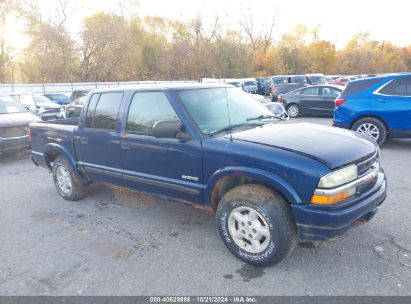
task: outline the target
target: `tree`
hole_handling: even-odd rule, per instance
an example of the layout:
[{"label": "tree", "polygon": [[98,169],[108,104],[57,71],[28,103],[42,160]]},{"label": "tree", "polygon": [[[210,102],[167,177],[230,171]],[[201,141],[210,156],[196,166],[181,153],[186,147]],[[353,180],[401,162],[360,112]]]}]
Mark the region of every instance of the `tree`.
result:
[{"label": "tree", "polygon": [[28,7],[22,9],[27,21],[27,34],[31,37],[31,41],[28,47],[23,50],[21,69],[26,78],[30,82],[68,82],[73,80],[77,64],[77,55],[75,42],[67,31],[64,26],[68,15],[67,10],[67,1],[63,0],[58,2],[60,12],[58,15],[60,19],[56,19],[45,21],[43,20],[38,7],[32,4]]},{"label": "tree", "polygon": [[98,13],[84,19],[81,35],[81,46],[80,44],[82,74],[81,79],[85,81],[118,81],[136,79],[137,70],[139,65],[138,59],[140,51],[139,46],[140,42],[136,38],[137,33],[140,33],[139,24],[134,22],[132,28],[122,16],[103,13]]},{"label": "tree", "polygon": [[16,0],[1,0],[0,3],[0,83],[6,82],[6,77],[8,69],[11,63],[11,57],[4,38],[4,33],[7,20],[10,15],[16,10],[17,4]]}]

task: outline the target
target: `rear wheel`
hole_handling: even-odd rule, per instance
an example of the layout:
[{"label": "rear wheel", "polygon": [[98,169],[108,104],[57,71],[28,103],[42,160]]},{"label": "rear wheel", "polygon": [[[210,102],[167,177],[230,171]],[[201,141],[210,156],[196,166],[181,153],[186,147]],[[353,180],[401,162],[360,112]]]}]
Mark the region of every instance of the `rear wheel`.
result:
[{"label": "rear wheel", "polygon": [[58,192],[64,199],[74,201],[79,200],[83,198],[87,195],[87,185],[81,181],[80,177],[76,174],[74,172],[71,166],[65,157],[59,156],[54,160],[53,165],[53,177],[56,188]]},{"label": "rear wheel", "polygon": [[387,136],[387,130],[384,124],[378,119],[369,117],[370,118],[364,118],[359,120],[352,126],[352,130],[356,131],[360,133],[368,136],[372,138],[380,145],[386,140]]},{"label": "rear wheel", "polygon": [[238,186],[225,194],[218,205],[216,216],[218,228],[220,236],[228,249],[238,258],[250,264],[257,266],[263,266],[277,264],[290,254],[294,248],[297,240],[297,230],[288,205],[281,196],[265,186],[252,184],[248,184]]},{"label": "rear wheel", "polygon": [[296,118],[296,117],[300,116],[300,107],[296,104],[292,104],[287,107],[287,111],[288,115],[292,118]]}]

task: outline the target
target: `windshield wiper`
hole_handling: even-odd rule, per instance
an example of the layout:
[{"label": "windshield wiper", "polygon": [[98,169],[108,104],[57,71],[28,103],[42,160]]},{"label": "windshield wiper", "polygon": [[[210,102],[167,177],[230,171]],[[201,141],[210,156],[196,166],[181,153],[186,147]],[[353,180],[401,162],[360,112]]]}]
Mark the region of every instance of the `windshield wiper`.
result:
[{"label": "windshield wiper", "polygon": [[259,116],[245,119],[247,120],[245,121],[259,120],[272,118],[281,119],[277,116],[273,115],[261,115]]},{"label": "windshield wiper", "polygon": [[219,133],[231,131],[232,130],[239,127],[249,126],[254,127],[258,126],[262,126],[264,124],[258,123],[243,123],[239,124],[233,124],[225,127],[219,130],[215,131],[212,133],[211,134],[212,136]]}]

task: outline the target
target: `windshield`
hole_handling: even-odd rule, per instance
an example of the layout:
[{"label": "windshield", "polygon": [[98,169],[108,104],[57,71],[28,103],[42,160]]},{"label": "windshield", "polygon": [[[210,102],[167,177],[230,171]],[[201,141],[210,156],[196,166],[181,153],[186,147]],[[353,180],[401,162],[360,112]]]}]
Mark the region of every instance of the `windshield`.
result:
[{"label": "windshield", "polygon": [[46,97],[54,101],[68,101],[69,99],[66,95],[62,94],[45,94]]},{"label": "windshield", "polygon": [[305,76],[292,76],[291,78],[291,82],[294,83],[307,84],[307,80]]},{"label": "windshield", "polygon": [[242,86],[241,85],[241,83],[239,82],[228,82],[228,84],[238,87]]},{"label": "windshield", "polygon": [[28,111],[21,105],[12,98],[8,96],[1,96],[0,99],[0,114],[23,113]]},{"label": "windshield", "polygon": [[279,84],[288,83],[287,78],[285,77],[272,77],[272,82],[275,84]]},{"label": "windshield", "polygon": [[234,125],[255,125],[259,119],[254,119],[261,116],[262,123],[272,120],[272,113],[265,107],[246,93],[235,88],[208,88],[210,89],[187,90],[177,91],[176,98],[183,104],[194,121],[203,134],[210,135],[217,132]]},{"label": "windshield", "polygon": [[311,84],[317,85],[320,84],[326,84],[326,78],[322,76],[309,76],[309,77]]},{"label": "windshield", "polygon": [[244,86],[257,86],[257,82],[255,81],[245,81],[244,84]]},{"label": "windshield", "polygon": [[34,100],[36,104],[38,104],[51,103],[50,99],[46,98],[48,97],[42,96],[34,96]]}]

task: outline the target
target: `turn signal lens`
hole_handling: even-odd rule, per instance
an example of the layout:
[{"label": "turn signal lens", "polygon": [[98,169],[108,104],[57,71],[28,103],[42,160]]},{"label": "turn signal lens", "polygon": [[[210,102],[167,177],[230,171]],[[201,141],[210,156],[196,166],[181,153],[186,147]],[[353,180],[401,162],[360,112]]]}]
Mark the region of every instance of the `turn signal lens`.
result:
[{"label": "turn signal lens", "polygon": [[356,190],[355,188],[352,188],[348,190],[337,194],[328,196],[324,195],[319,195],[313,194],[311,198],[311,203],[321,205],[332,205],[340,202],[355,194]]}]

